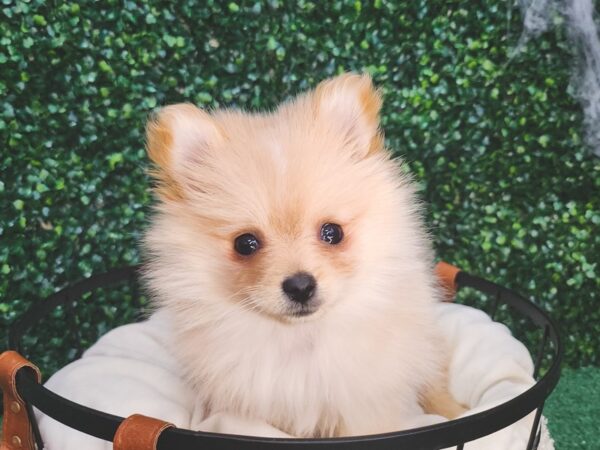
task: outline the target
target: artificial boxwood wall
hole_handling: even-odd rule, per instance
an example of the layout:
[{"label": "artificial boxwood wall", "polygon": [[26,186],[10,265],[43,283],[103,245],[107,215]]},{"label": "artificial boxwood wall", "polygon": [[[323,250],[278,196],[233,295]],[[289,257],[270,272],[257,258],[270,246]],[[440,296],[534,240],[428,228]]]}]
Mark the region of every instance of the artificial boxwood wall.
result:
[{"label": "artificial boxwood wall", "polygon": [[[3,0],[0,9],[0,315],[2,330],[34,301],[53,292],[56,288],[97,271],[138,261],[136,242],[147,221],[150,202],[143,137],[144,121],[151,110],[166,103],[190,101],[207,108],[226,105],[254,109],[265,109],[343,70],[369,71],[386,95],[382,121],[390,148],[406,159],[422,185],[422,195],[429,206],[427,215],[440,257],[536,298],[559,322],[567,342],[567,358],[570,365],[598,363],[600,343],[600,231],[600,161],[583,145],[579,104],[567,94],[572,55],[561,27],[534,40],[510,60],[522,28],[520,10],[505,0],[338,1],[194,2],[79,1],[74,3]],[[56,335],[48,336],[68,354],[71,346]]]}]

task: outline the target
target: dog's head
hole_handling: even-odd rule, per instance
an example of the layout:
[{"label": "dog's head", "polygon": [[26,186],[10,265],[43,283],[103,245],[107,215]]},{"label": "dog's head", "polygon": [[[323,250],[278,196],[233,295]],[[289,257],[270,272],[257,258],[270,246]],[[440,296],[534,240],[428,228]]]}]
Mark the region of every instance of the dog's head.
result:
[{"label": "dog's head", "polygon": [[199,317],[211,307],[241,308],[284,322],[313,321],[335,307],[350,308],[357,302],[368,303],[380,294],[401,270],[417,260],[416,254],[421,251],[420,231],[410,182],[384,149],[378,118],[382,99],[367,76],[347,74],[323,82],[314,90],[283,104],[272,113],[258,114],[227,110],[206,113],[187,103],[162,108],[147,126],[147,148],[154,165],[159,200],[158,213],[146,238],[151,260],[148,278],[161,303],[193,317]]}]

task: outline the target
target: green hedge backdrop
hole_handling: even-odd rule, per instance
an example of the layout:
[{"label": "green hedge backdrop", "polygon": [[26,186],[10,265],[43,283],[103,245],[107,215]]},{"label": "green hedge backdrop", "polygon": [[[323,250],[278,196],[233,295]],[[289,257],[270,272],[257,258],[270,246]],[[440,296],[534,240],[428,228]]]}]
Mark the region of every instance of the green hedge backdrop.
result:
[{"label": "green hedge backdrop", "polygon": [[264,110],[327,77],[346,70],[369,71],[386,95],[382,121],[390,149],[407,159],[422,186],[422,195],[428,204],[428,218],[440,257],[533,297],[558,320],[567,343],[567,362],[572,366],[598,364],[600,343],[600,162],[582,142],[582,117],[578,103],[568,94],[572,54],[561,27],[531,42],[510,60],[522,29],[520,10],[505,0],[338,1],[192,2],[77,1],[73,3],[3,0],[0,9],[0,319],[2,331],[32,303],[63,285],[102,270],[138,261],[137,241],[146,224],[151,202],[143,133],[147,113],[161,105],[188,100],[208,109],[225,105]]}]

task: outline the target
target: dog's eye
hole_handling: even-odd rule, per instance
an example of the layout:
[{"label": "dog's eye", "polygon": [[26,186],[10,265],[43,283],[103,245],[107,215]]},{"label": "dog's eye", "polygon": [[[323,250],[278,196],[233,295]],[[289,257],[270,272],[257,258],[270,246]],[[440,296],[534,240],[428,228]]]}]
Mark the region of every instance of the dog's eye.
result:
[{"label": "dog's eye", "polygon": [[260,246],[260,243],[256,236],[247,233],[239,236],[235,239],[234,243],[234,247],[237,253],[246,256],[250,255],[258,250]]},{"label": "dog's eye", "polygon": [[321,240],[331,245],[335,245],[341,242],[343,238],[343,232],[341,226],[336,224],[331,223],[327,223],[322,225],[320,235]]}]

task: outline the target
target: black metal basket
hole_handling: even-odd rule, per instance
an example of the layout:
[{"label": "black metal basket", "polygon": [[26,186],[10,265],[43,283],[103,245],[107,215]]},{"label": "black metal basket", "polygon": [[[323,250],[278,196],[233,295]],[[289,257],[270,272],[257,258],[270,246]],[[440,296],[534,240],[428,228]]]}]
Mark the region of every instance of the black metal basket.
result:
[{"label": "black metal basket", "polygon": [[[508,324],[516,337],[526,344],[535,356],[534,385],[522,394],[496,407],[470,416],[429,426],[391,433],[356,437],[320,439],[282,439],[227,435],[171,428],[161,434],[158,443],[158,450],[188,450],[203,448],[230,450],[264,450],[290,448],[305,448],[329,450],[380,450],[395,449],[428,450],[455,447],[459,450],[468,442],[491,434],[516,422],[536,409],[535,417],[526,449],[537,449],[541,433],[540,419],[545,401],[558,382],[563,349],[555,324],[542,309],[515,292],[465,272],[458,272],[454,281],[459,289],[457,300],[485,309],[494,318]],[[138,267],[132,266],[96,275],[61,290],[42,301],[38,302],[9,328],[9,346],[44,368],[39,359],[53,359],[52,341],[39,341],[32,332],[46,326],[51,328],[52,318],[59,322],[57,329],[62,330],[62,337],[70,339],[73,345],[70,360],[77,359],[85,348],[93,342],[112,325],[132,320],[134,317],[120,314],[144,306],[144,298],[138,289],[137,278]],[[26,402],[29,416],[33,418],[32,406],[67,426],[107,441],[112,441],[118,426],[125,419],[77,404],[54,393],[36,382],[28,371],[20,371],[17,376],[17,391]],[[93,325],[101,315],[89,314],[90,307],[99,303],[90,301],[99,289],[116,289],[120,285],[128,290],[128,294],[118,291],[118,304],[105,299],[101,303],[104,316],[112,316],[112,323],[101,327]],[[34,419],[32,426],[39,450],[45,448]],[[78,308],[79,303],[87,303],[86,308]]]}]

